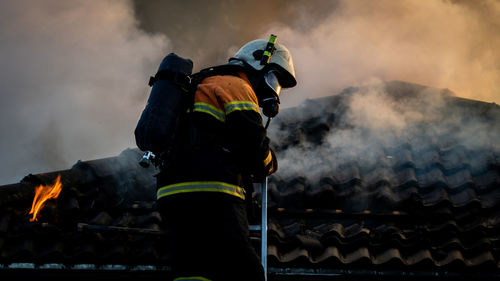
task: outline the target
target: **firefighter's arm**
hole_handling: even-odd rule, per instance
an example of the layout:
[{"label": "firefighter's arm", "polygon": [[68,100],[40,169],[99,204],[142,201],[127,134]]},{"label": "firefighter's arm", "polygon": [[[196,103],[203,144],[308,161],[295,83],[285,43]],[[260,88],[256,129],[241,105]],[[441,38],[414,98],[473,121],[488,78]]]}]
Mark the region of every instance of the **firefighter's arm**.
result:
[{"label": "firefighter's arm", "polygon": [[221,79],[220,87],[215,87],[215,94],[217,98],[224,110],[232,150],[240,165],[245,171],[250,173],[259,178],[263,178],[277,170],[277,161],[269,146],[269,141],[262,120],[258,104],[257,96],[248,82],[241,78],[232,76],[226,76]]},{"label": "firefighter's arm", "polygon": [[238,162],[257,179],[261,179],[277,171],[278,166],[276,157],[269,145],[270,141],[266,134],[266,131],[262,124],[262,119],[259,113],[253,110],[241,110],[236,112],[232,112],[227,115],[227,122],[229,129],[232,133],[231,142],[233,145],[232,150],[238,158]]}]

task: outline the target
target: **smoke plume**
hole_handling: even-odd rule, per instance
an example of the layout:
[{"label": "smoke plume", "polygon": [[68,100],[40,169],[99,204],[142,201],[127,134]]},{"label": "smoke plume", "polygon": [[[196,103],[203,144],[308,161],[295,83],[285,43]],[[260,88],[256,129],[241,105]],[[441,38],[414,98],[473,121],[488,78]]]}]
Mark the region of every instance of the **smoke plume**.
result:
[{"label": "smoke plume", "polygon": [[2,134],[0,149],[2,161],[0,172],[0,183],[16,182],[29,173],[36,173],[68,168],[79,159],[85,160],[117,155],[125,148],[134,146],[133,130],[147,98],[147,76],[154,71],[162,57],[168,50],[169,43],[166,36],[147,34],[139,29],[131,3],[124,1],[59,1],[55,0],[35,1],[2,1],[0,9],[0,51],[1,71],[0,80],[1,116],[0,127]]},{"label": "smoke plume", "polygon": [[[404,183],[397,181],[402,177],[397,174],[405,171],[404,166],[410,163],[420,185],[426,187],[426,181],[438,179],[432,174],[439,164],[440,171],[450,178],[449,186],[464,182],[469,172],[474,176],[481,175],[492,168],[488,165],[500,163],[500,146],[497,141],[500,137],[500,107],[480,102],[457,98],[449,91],[396,81],[384,83],[373,81],[365,86],[346,89],[337,96],[307,101],[300,106],[283,111],[277,119],[271,123],[269,134],[277,151],[280,168],[274,181],[289,183],[298,177],[302,177],[313,187],[318,186],[322,179],[335,177],[336,184],[343,184],[354,179],[360,179],[362,183],[356,191],[359,196],[366,195],[373,196],[375,182],[371,182],[371,177],[375,180],[387,179],[394,188]],[[354,207],[361,210],[370,206],[370,198],[362,202],[356,202]]]},{"label": "smoke plume", "polygon": [[280,25],[270,29],[280,36],[279,40],[289,46],[295,59],[299,86],[289,91],[291,96],[283,99],[287,104],[296,105],[306,96],[313,97],[329,95],[339,92],[343,88],[359,84],[373,78],[385,80],[402,80],[440,88],[449,88],[460,96],[492,102],[500,103],[500,52],[498,48],[500,44],[500,2],[494,0],[474,1],[420,1],[416,0],[394,1],[340,1],[332,12],[312,29],[304,32],[288,26]]}]

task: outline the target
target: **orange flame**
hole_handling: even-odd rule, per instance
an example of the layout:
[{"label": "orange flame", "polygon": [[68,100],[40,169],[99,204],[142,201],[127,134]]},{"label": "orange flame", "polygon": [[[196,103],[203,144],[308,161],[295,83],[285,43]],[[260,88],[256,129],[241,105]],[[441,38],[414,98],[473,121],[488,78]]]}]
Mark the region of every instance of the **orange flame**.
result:
[{"label": "orange flame", "polygon": [[35,196],[33,201],[31,210],[30,210],[29,214],[33,214],[33,218],[30,218],[30,222],[37,221],[37,216],[47,200],[57,198],[62,190],[61,175],[58,175],[53,185],[48,186],[40,185],[36,188],[35,192]]}]

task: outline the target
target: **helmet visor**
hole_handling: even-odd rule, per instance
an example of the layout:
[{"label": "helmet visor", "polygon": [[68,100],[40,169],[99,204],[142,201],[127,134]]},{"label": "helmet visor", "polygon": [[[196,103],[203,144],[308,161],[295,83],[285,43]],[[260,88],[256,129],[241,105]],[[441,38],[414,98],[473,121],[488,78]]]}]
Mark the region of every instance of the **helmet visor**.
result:
[{"label": "helmet visor", "polygon": [[264,79],[268,87],[271,88],[276,96],[277,97],[279,97],[281,90],[282,87],[281,86],[276,75],[277,72],[273,70],[268,72],[264,75]]}]

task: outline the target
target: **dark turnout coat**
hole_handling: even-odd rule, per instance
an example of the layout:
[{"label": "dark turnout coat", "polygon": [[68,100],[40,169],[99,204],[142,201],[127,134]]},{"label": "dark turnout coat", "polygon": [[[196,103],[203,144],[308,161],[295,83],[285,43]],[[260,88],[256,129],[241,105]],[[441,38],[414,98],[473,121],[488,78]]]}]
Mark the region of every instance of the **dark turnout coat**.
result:
[{"label": "dark turnout coat", "polygon": [[175,277],[189,277],[194,280],[263,280],[263,270],[248,237],[248,225],[244,201],[246,196],[245,185],[250,175],[261,179],[277,170],[277,161],[270,147],[259,109],[257,97],[245,74],[239,73],[235,75],[219,75],[206,78],[200,83],[194,97],[194,106],[190,109],[187,135],[175,157],[174,162],[158,175],[158,189],[157,193],[158,205],[167,229],[171,231],[169,239],[172,254],[172,266]]},{"label": "dark turnout coat", "polygon": [[160,200],[164,198],[191,193],[207,195],[220,198],[229,196],[241,199],[245,199],[244,178],[251,174],[258,178],[263,178],[277,170],[277,161],[269,145],[269,140],[266,136],[266,131],[263,126],[256,95],[247,79],[245,74],[238,72],[238,76],[228,75],[212,76],[204,79],[199,85],[195,95],[194,105],[189,115],[190,127],[186,143],[177,153],[174,161],[165,172],[159,175],[157,197]]}]

